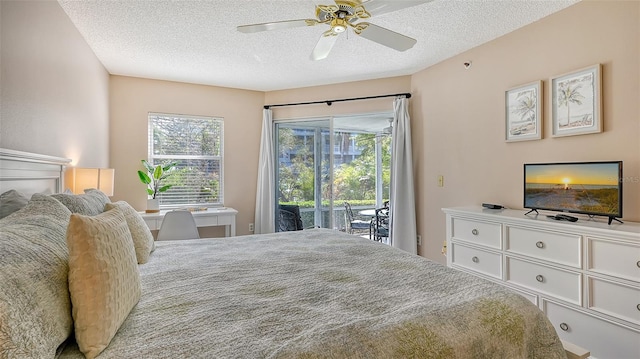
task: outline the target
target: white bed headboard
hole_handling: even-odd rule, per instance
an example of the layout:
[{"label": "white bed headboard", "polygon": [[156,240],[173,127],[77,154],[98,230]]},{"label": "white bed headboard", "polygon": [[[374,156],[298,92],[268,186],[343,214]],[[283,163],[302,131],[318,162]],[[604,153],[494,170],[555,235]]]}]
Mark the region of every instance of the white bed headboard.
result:
[{"label": "white bed headboard", "polygon": [[62,192],[64,184],[64,174],[65,168],[71,161],[70,159],[45,155],[0,148],[0,193],[13,189],[20,191],[29,197],[34,193],[45,193],[49,194]]}]

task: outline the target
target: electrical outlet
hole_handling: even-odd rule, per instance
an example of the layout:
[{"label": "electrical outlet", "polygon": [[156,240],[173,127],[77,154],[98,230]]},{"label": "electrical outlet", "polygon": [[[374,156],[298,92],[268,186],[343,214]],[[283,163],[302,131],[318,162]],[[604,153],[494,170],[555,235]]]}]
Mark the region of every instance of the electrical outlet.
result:
[{"label": "electrical outlet", "polygon": [[420,247],[422,243],[421,235],[418,234],[417,237],[417,243]]},{"label": "electrical outlet", "polygon": [[254,223],[250,223],[249,226],[249,231],[252,232],[254,231]]}]

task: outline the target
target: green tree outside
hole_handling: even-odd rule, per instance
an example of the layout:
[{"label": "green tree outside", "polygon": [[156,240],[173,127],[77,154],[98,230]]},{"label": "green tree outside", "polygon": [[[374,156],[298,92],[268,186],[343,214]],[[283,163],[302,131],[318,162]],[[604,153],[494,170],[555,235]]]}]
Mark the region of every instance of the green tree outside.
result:
[{"label": "green tree outside", "polygon": [[[348,163],[342,163],[335,166],[333,187],[334,193],[334,204],[348,201],[357,206],[374,206],[376,202],[376,164],[375,149],[376,141],[380,141],[382,148],[382,162],[383,198],[389,199],[390,167],[391,154],[390,152],[391,140],[390,136],[376,136],[375,134],[347,133],[335,133],[334,143],[339,144],[342,151],[348,153],[350,140],[353,139],[361,154]],[[315,180],[313,158],[313,142],[301,136],[294,135],[293,129],[282,128],[278,131],[279,141],[279,150],[283,153],[296,153],[291,158],[290,166],[279,165],[279,173],[278,194],[280,203],[293,203],[298,205],[302,208],[315,208],[314,193]],[[328,180],[328,164],[330,153],[324,155],[322,166],[323,170],[322,176]],[[329,205],[328,186],[323,184],[323,207]]]}]

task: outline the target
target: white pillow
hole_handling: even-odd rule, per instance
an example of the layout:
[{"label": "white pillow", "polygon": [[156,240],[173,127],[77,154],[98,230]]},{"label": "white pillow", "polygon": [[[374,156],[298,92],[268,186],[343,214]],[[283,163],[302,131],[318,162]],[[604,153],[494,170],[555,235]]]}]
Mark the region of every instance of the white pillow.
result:
[{"label": "white pillow", "polygon": [[120,201],[113,203],[106,203],[104,210],[106,211],[117,208],[123,213],[132,237],[138,264],[143,264],[147,262],[150,254],[155,248],[155,242],[150,230],[139,213],[125,201]]},{"label": "white pillow", "polygon": [[132,238],[124,216],[119,209],[115,208],[95,216],[87,216],[76,214],[71,215],[67,232],[67,243],[69,250],[69,288],[71,299],[76,341],[87,359],[94,358],[108,346],[113,337],[141,296],[141,285]]}]

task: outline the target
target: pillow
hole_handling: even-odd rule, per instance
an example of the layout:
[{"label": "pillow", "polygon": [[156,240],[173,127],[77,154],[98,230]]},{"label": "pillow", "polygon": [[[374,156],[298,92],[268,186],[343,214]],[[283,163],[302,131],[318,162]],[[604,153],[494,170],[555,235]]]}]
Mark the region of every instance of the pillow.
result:
[{"label": "pillow", "polygon": [[69,289],[71,297],[76,342],[87,359],[94,358],[106,348],[119,328],[141,296],[141,284],[132,239],[124,215],[117,207],[95,216],[87,216],[76,214],[71,215],[67,232],[67,243],[69,250]]},{"label": "pillow", "polygon": [[85,194],[78,194],[80,195],[61,193],[51,195],[64,204],[72,213],[76,213],[84,215],[93,216],[97,215],[103,212],[105,204],[110,202],[109,197],[101,191],[94,189],[85,190]]},{"label": "pillow", "polygon": [[5,217],[12,213],[17,211],[22,208],[26,206],[28,202],[28,198],[21,193],[15,190],[10,190],[5,192],[0,195],[0,219]]},{"label": "pillow", "polygon": [[71,213],[64,205],[48,195],[34,194],[25,207],[0,221],[0,357],[41,358],[53,358],[56,354],[56,350],[71,334],[73,326],[68,285],[68,252],[66,242],[67,226]]},{"label": "pillow", "polygon": [[147,262],[150,254],[155,248],[155,242],[150,230],[139,213],[125,201],[119,201],[114,203],[107,203],[105,206],[105,211],[117,208],[123,213],[128,227],[131,234],[138,264],[143,264]]},{"label": "pillow", "polygon": [[87,202],[94,208],[101,212],[104,210],[104,205],[111,202],[109,197],[103,192],[97,189],[88,189],[84,190]]}]

